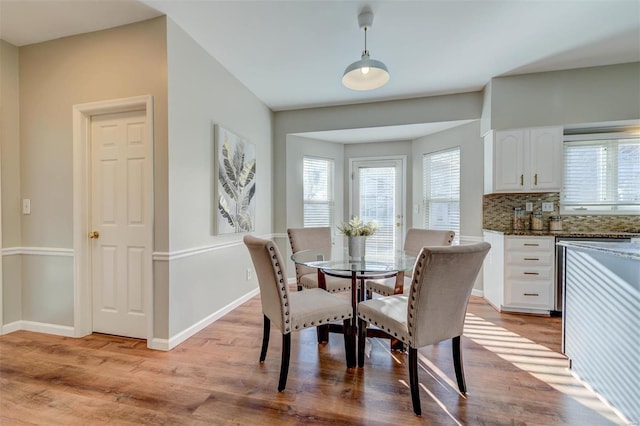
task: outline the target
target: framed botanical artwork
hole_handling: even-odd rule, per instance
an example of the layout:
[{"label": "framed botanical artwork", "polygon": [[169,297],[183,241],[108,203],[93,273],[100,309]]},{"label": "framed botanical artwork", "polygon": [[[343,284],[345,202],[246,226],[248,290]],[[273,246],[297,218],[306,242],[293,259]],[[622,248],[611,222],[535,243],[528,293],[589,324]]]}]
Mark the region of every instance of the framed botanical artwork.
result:
[{"label": "framed botanical artwork", "polygon": [[215,161],[216,168],[215,173],[217,180],[215,198],[215,234],[239,233],[253,231],[255,224],[255,192],[256,154],[255,145],[220,125],[215,125],[215,150],[216,154]]}]

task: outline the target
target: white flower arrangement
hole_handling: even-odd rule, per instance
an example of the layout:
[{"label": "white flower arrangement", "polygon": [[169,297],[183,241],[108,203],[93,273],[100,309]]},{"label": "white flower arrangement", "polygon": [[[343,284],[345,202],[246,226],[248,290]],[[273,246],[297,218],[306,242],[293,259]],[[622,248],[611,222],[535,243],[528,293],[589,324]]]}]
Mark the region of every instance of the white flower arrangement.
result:
[{"label": "white flower arrangement", "polygon": [[364,223],[360,217],[357,216],[337,227],[339,231],[343,234],[348,237],[363,236],[372,236],[379,228],[379,224],[375,221],[369,221]]}]

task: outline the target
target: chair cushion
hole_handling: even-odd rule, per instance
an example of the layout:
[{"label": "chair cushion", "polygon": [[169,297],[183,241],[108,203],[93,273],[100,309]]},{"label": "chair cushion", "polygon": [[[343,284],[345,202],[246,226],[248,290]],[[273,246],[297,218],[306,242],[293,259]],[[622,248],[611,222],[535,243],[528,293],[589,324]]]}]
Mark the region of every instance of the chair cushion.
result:
[{"label": "chair cushion", "polygon": [[406,343],[409,341],[408,337],[407,316],[408,296],[404,295],[394,295],[365,301],[358,303],[358,317],[363,320],[380,328],[392,336]]},{"label": "chair cushion", "polygon": [[[390,278],[371,280],[367,280],[365,285],[367,290],[385,296],[389,296],[394,295],[394,292],[396,280],[395,276]],[[411,276],[405,276],[404,279],[403,290],[403,294],[408,294],[411,283]]]},{"label": "chair cushion", "polygon": [[[325,274],[325,279],[327,291],[333,293],[333,292],[346,291],[351,289],[351,278],[349,277],[342,278],[330,276]],[[318,288],[318,281],[317,270],[312,273],[303,275],[300,278],[300,284],[303,288],[308,289]]]},{"label": "chair cushion", "polygon": [[303,329],[329,323],[329,322],[340,321],[353,317],[353,309],[350,300],[333,295],[321,289],[310,289],[302,291],[290,293],[290,313],[291,327],[285,327],[284,333]]}]

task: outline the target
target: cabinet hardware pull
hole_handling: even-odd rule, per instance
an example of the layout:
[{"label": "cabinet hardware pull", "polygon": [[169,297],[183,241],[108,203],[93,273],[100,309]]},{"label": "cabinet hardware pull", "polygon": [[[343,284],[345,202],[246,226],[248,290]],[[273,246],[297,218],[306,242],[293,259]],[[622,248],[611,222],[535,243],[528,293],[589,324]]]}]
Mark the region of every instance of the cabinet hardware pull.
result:
[{"label": "cabinet hardware pull", "polygon": [[537,243],[525,243],[522,245],[527,246],[536,246],[536,247],[540,245]]},{"label": "cabinet hardware pull", "polygon": [[521,173],[520,180],[520,185],[523,186],[524,186],[524,183],[523,178],[524,180],[524,175],[522,174]]},{"label": "cabinet hardware pull", "polygon": [[538,184],[538,177],[537,172],[534,176],[534,185],[537,186]]},{"label": "cabinet hardware pull", "polygon": [[524,258],[524,260],[531,261],[538,261],[541,259],[537,258]]},{"label": "cabinet hardware pull", "polygon": [[539,296],[539,293],[524,293],[524,296]]},{"label": "cabinet hardware pull", "polygon": [[524,272],[525,275],[539,275],[539,273],[535,272]]}]

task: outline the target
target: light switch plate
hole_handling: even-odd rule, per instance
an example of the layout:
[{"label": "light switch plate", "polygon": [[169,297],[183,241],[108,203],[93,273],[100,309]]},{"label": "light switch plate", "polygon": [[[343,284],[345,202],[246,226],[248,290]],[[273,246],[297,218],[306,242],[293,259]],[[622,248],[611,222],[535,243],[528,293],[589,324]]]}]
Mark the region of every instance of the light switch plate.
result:
[{"label": "light switch plate", "polygon": [[545,212],[553,212],[554,210],[554,203],[552,202],[543,202],[542,205],[542,211]]},{"label": "light switch plate", "polygon": [[528,213],[529,212],[533,211],[533,203],[531,202],[526,202],[525,207],[526,205],[525,209]]},{"label": "light switch plate", "polygon": [[29,215],[30,213],[30,199],[23,199],[22,202],[22,213],[25,215]]}]

